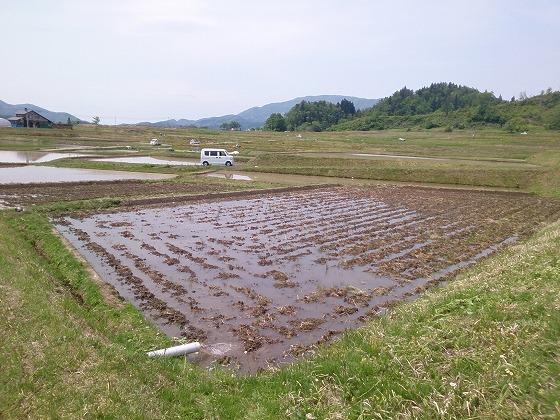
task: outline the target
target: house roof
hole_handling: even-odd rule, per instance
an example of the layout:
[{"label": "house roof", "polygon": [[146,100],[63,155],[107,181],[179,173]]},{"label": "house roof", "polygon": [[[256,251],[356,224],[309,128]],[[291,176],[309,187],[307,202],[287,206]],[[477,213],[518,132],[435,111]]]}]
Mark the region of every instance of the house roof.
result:
[{"label": "house roof", "polygon": [[22,117],[17,117],[18,116],[14,117],[10,117],[9,116],[8,121],[18,121],[22,119]]},{"label": "house roof", "polygon": [[37,115],[50,123],[53,123],[49,119],[44,116],[40,114],[36,111],[32,109],[28,109],[26,110],[22,110],[15,112],[16,116],[11,118],[13,118],[20,119],[25,117],[30,118],[28,114],[33,114]]}]

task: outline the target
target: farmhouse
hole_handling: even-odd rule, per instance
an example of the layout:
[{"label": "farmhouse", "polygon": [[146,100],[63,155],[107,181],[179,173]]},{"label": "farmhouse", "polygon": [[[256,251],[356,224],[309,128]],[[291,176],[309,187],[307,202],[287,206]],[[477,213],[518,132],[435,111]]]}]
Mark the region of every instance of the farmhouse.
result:
[{"label": "farmhouse", "polygon": [[21,111],[17,111],[15,117],[8,118],[13,128],[14,127],[37,128],[52,128],[53,122],[46,118],[41,115],[35,111],[26,108]]}]

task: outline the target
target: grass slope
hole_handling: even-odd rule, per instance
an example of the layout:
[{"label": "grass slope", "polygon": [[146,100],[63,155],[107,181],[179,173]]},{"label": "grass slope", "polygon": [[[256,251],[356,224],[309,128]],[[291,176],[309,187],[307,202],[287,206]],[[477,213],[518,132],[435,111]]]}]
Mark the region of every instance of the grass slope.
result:
[{"label": "grass slope", "polygon": [[0,215],[0,330],[3,334],[0,343],[0,418],[32,417],[235,418],[305,418],[470,417],[519,418],[560,416],[560,257],[560,223],[553,224],[528,241],[515,246],[462,275],[449,284],[425,294],[415,302],[399,305],[386,316],[374,320],[359,330],[347,333],[339,342],[319,350],[313,357],[288,368],[240,379],[224,371],[207,372],[181,360],[148,360],[142,352],[169,343],[167,339],[146,323],[138,311],[125,303],[108,303],[102,291],[51,230],[46,216],[33,212],[22,216],[4,211]]}]

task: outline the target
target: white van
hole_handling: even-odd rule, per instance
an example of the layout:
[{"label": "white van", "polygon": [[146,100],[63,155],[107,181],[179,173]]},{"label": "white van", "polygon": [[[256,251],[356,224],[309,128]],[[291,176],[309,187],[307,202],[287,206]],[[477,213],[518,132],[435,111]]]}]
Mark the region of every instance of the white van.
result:
[{"label": "white van", "polygon": [[204,166],[215,165],[219,165],[232,166],[234,162],[234,158],[224,149],[210,149],[206,148],[201,150],[200,163]]}]

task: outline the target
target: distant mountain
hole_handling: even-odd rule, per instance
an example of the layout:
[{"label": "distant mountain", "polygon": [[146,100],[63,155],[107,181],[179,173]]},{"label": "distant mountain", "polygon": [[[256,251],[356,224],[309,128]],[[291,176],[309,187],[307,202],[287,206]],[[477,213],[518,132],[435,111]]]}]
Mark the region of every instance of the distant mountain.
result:
[{"label": "distant mountain", "polygon": [[190,126],[199,127],[218,128],[225,122],[238,121],[241,125],[242,129],[255,128],[263,126],[268,117],[274,113],[286,113],[295,105],[303,101],[313,102],[324,101],[334,103],[339,103],[343,98],[353,102],[357,110],[369,108],[377,104],[378,99],[370,99],[339,95],[320,95],[318,96],[308,96],[295,98],[284,102],[272,103],[263,106],[250,108],[237,114],[232,114],[216,117],[205,118],[197,120],[179,119],[180,120],[172,119],[153,123],[147,122],[138,123],[138,125],[145,125],[157,127],[183,127]]},{"label": "distant mountain", "polygon": [[72,122],[82,121],[78,118],[71,114],[64,112],[56,112],[48,110],[32,104],[9,104],[0,100],[0,117],[5,118],[13,117],[17,111],[23,110],[26,108],[33,110],[42,115],[53,122],[58,123],[66,123],[69,117]]}]

